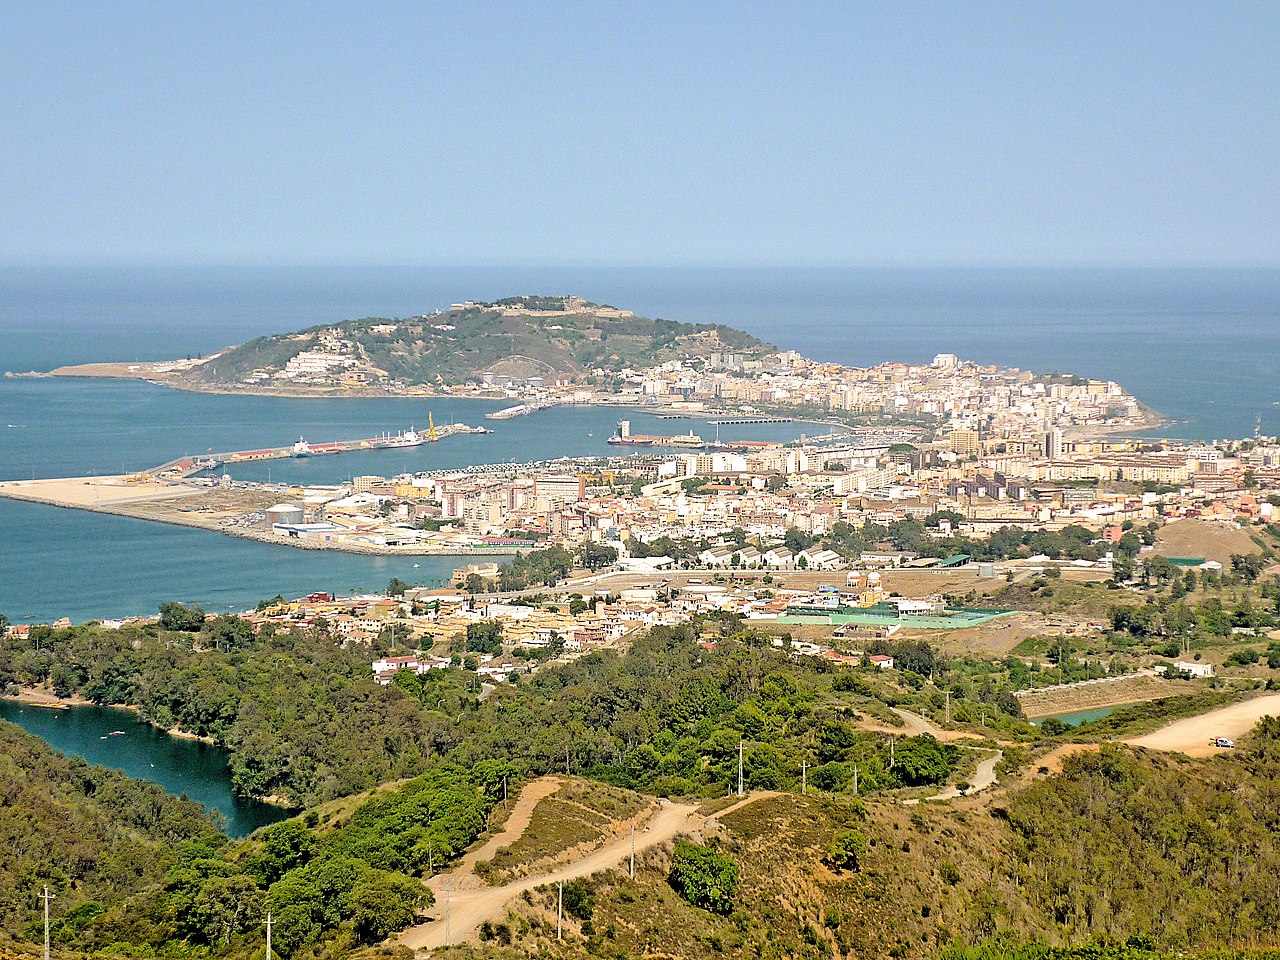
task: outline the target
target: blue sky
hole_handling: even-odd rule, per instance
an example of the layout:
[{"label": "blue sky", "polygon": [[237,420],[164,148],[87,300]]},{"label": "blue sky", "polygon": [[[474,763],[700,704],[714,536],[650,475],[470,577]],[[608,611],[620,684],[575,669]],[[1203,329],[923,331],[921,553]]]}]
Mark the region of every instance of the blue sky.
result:
[{"label": "blue sky", "polygon": [[1259,3],[523,4],[55,3],[4,4],[5,56],[0,59],[0,262],[193,262],[758,264],[1280,264],[1280,3]]}]

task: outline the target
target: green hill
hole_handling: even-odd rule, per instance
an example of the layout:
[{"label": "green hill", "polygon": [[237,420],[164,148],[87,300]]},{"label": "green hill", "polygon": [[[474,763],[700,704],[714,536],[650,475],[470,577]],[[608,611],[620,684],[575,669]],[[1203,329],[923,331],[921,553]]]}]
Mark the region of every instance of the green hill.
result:
[{"label": "green hill", "polygon": [[204,385],[380,385],[395,381],[409,386],[465,383],[488,373],[522,380],[532,377],[576,381],[629,368],[641,368],[674,359],[710,358],[717,353],[759,358],[777,348],[739,330],[716,324],[691,324],[636,316],[627,311],[571,297],[517,297],[494,302],[457,304],[451,310],[405,319],[369,318],[260,338],[222,352],[185,375],[192,383]]},{"label": "green hill", "polygon": [[217,850],[226,840],[197,804],[165,794],[159,787],[63,755],[11,723],[0,721],[0,844],[5,852],[0,859],[0,953],[6,935],[31,942],[40,937],[38,894],[46,884],[56,896],[53,931],[55,942],[68,942],[106,910],[117,907],[140,890],[162,881],[181,849]]}]

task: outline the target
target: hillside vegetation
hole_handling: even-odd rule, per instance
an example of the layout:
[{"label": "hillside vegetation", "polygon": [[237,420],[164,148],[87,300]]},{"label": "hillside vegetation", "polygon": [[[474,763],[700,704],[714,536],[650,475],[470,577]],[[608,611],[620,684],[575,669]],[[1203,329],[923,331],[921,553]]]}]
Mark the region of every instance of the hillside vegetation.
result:
[{"label": "hillside vegetation", "polygon": [[757,356],[777,349],[741,331],[718,324],[693,324],[641,317],[592,303],[564,298],[514,298],[490,304],[474,304],[442,313],[405,319],[368,318],[254,339],[194,368],[189,375],[193,383],[239,385],[256,373],[272,375],[283,369],[290,359],[305,351],[324,350],[350,356],[374,383],[384,378],[410,385],[460,384],[487,371],[523,378],[538,376],[577,380],[593,373],[613,373],[628,367],[645,367],[676,358],[709,357],[712,353],[729,351]]},{"label": "hillside vegetation", "polygon": [[53,936],[61,943],[75,938],[84,926],[138,891],[161,881],[184,847],[194,844],[216,849],[226,842],[199,805],[167,795],[159,787],[61,755],[11,723],[0,721],[0,862],[0,947],[6,935],[29,942],[40,936],[38,896],[46,884],[55,896]]},{"label": "hillside vegetation", "polygon": [[762,799],[726,816],[713,846],[739,868],[733,902],[724,911],[694,907],[673,886],[670,854],[653,850],[643,858],[634,881],[618,868],[583,881],[564,942],[555,940],[555,888],[544,888],[488,926],[484,948],[462,956],[564,958],[661,956],[755,958],[945,957],[949,960],[1154,960],[1158,957],[1264,957],[1280,942],[1276,804],[1280,769],[1280,722],[1266,721],[1244,756],[1211,763],[1177,760],[1113,748],[1071,758],[1060,776],[1038,781],[1000,798],[911,808],[875,800],[788,795]]}]

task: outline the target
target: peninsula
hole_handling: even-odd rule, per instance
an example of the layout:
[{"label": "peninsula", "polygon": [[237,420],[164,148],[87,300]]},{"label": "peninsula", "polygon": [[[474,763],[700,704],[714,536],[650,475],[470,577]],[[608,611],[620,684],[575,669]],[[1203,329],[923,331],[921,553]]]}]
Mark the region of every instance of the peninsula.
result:
[{"label": "peninsula", "polygon": [[[1218,469],[1232,451],[1205,452],[1107,436],[1153,426],[1153,417],[1133,395],[1114,382],[982,365],[942,352],[925,366],[896,363],[861,368],[814,361],[729,327],[649,319],[576,297],[523,296],[487,303],[468,302],[407,320],[368,319],[260,338],[197,360],[62,368],[46,375],[132,377],[190,390],[299,396],[441,396],[508,401],[509,406],[484,414],[496,422],[566,404],[616,405],[671,419],[704,419],[706,428],[639,433],[624,410],[611,444],[622,454],[354,479],[344,485],[303,487],[233,479],[223,467],[254,460],[413,445],[437,439],[437,430],[337,443],[316,443],[180,458],[128,476],[0,482],[1,496],[185,525],[302,548],[397,554],[501,554],[548,542],[643,541],[679,530],[716,548],[719,536],[739,526],[758,536],[759,564],[791,527],[818,541],[838,526],[951,512],[975,532],[1010,527],[1052,531],[1083,521],[1092,529],[1146,515],[1148,485],[1176,485]],[[720,438],[721,427],[791,421],[816,422],[829,437],[788,441]],[[439,436],[487,430],[453,423],[440,428]],[[792,549],[769,565],[794,562]]]}]

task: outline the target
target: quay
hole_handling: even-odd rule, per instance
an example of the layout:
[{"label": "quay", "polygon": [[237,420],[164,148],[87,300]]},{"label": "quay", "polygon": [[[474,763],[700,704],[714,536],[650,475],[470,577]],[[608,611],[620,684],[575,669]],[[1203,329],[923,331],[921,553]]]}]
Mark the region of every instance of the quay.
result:
[{"label": "quay", "polygon": [[164,482],[180,482],[198,474],[230,464],[279,459],[300,458],[359,451],[408,448],[434,442],[447,436],[491,432],[483,427],[472,427],[460,422],[437,427],[432,419],[428,430],[422,434],[411,431],[398,435],[311,444],[302,438],[290,446],[276,447],[177,457],[144,473],[145,478],[152,478]]},{"label": "quay", "polygon": [[794,419],[787,417],[781,417],[763,416],[761,417],[743,417],[707,420],[707,424],[716,426],[729,425],[770,424],[792,423]]}]

